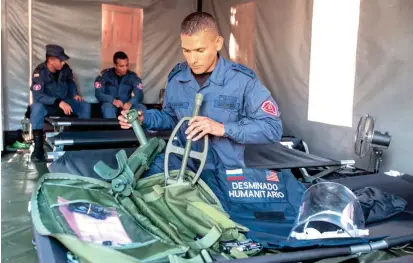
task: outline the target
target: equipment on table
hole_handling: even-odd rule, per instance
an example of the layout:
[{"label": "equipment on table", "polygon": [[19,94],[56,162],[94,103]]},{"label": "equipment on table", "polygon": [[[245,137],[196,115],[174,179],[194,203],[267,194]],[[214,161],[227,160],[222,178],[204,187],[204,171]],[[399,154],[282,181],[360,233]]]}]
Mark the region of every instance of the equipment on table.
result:
[{"label": "equipment on table", "polygon": [[115,193],[119,193],[125,196],[129,196],[132,192],[135,186],[136,182],[144,172],[152,163],[158,154],[162,152],[166,144],[164,140],[157,138],[153,138],[148,141],[143,130],[138,121],[139,113],[135,110],[128,111],[126,117],[129,124],[131,122],[134,133],[139,141],[140,145],[128,159],[125,150],[121,150],[115,155],[118,163],[118,169],[113,169],[100,160],[94,167],[95,172],[104,179],[108,180],[112,180],[112,189]]},{"label": "equipment on table", "polygon": [[365,230],[365,220],[362,208],[355,194],[348,188],[341,184],[333,182],[322,182],[311,186],[304,192],[301,205],[294,226],[289,235],[289,240],[303,240],[310,239],[331,238],[354,237],[368,236],[368,230]]},{"label": "equipment on table", "polygon": [[383,149],[387,149],[389,147],[391,140],[391,136],[387,133],[383,133],[374,129],[375,124],[375,120],[371,115],[366,114],[361,117],[358,124],[355,139],[355,153],[358,157],[362,158],[366,156],[370,149],[373,148],[374,153],[375,157],[375,164],[374,173],[378,173],[379,171],[382,160]]},{"label": "equipment on table", "polygon": [[[203,152],[199,152],[191,150],[192,143],[192,139],[186,141],[185,148],[180,147],[173,145],[173,140],[178,132],[185,122],[198,115],[203,99],[203,94],[198,93],[195,98],[195,102],[194,109],[192,117],[188,117],[182,118],[173,131],[170,139],[167,145],[165,153],[165,161],[164,165],[165,177],[165,183],[167,184],[184,183],[184,178],[187,167],[188,157],[197,159],[201,162],[195,176],[192,180],[191,184],[193,185],[197,182],[204,167],[206,162],[208,150],[208,135],[204,135],[204,148]],[[169,165],[169,157],[171,153],[183,156],[181,168],[179,171],[178,178],[173,178],[170,176]]]}]

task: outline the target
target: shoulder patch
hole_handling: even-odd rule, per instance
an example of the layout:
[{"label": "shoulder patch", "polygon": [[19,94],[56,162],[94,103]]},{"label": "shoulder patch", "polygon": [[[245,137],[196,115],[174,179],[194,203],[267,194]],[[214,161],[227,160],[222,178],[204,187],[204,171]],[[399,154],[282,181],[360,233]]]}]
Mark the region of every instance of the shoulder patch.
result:
[{"label": "shoulder patch", "polygon": [[265,112],[276,117],[278,117],[280,116],[279,111],[277,105],[273,103],[269,98],[268,100],[264,101],[261,106],[261,109]]},{"label": "shoulder patch", "polygon": [[177,74],[183,70],[185,67],[186,69],[186,63],[178,63],[172,70],[169,74],[168,77],[168,82]]},{"label": "shoulder patch", "polygon": [[100,89],[101,87],[101,82],[97,80],[96,82],[95,80],[94,86],[96,89]]},{"label": "shoulder patch", "polygon": [[33,87],[34,92],[35,91],[39,91],[41,89],[41,85],[39,84],[34,84]]},{"label": "shoulder patch", "polygon": [[241,64],[235,63],[233,63],[231,67],[232,69],[240,72],[252,78],[254,78],[256,77],[256,73],[254,71],[247,67]]}]

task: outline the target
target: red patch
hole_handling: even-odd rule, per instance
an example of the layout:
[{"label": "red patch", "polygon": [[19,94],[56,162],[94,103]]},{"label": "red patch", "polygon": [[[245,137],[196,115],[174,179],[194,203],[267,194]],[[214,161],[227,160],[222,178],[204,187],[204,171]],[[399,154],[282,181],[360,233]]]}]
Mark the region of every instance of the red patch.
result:
[{"label": "red patch", "polygon": [[268,175],[266,177],[267,181],[278,182],[279,182],[279,179],[276,172],[271,170],[270,170]]},{"label": "red patch", "polygon": [[141,83],[139,83],[137,87],[139,89],[143,90],[143,84]]},{"label": "red patch", "polygon": [[96,83],[95,81],[94,87],[98,89],[101,88],[101,83],[97,81]]},{"label": "red patch", "polygon": [[245,179],[245,177],[243,176],[228,176],[227,179],[227,181],[241,181]]},{"label": "red patch", "polygon": [[36,84],[33,86],[33,90],[35,91],[39,91],[41,89],[41,85],[40,84]]},{"label": "red patch", "polygon": [[267,113],[275,116],[278,117],[278,111],[277,107],[273,104],[273,102],[269,100],[268,100],[264,102],[261,107],[262,110]]}]

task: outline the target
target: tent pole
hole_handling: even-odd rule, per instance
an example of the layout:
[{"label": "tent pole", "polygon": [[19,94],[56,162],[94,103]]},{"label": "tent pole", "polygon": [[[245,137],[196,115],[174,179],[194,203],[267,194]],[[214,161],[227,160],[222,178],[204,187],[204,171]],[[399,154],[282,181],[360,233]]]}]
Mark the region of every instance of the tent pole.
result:
[{"label": "tent pole", "polygon": [[197,12],[202,12],[202,8],[203,0],[197,0]]},{"label": "tent pole", "polygon": [[[32,83],[32,71],[33,73],[32,64],[32,56],[33,58],[32,51],[32,0],[28,0],[28,38],[29,58],[29,86],[30,87]],[[29,88],[29,105],[30,107],[33,102],[33,100],[32,93]],[[29,138],[27,139],[31,140],[32,138],[32,130],[30,126],[29,131]]]},{"label": "tent pole", "polygon": [[[28,39],[29,57],[29,86],[31,86],[32,82],[32,0],[28,0]],[[29,105],[31,105],[33,100],[31,92],[28,93],[30,93],[29,100]]]}]

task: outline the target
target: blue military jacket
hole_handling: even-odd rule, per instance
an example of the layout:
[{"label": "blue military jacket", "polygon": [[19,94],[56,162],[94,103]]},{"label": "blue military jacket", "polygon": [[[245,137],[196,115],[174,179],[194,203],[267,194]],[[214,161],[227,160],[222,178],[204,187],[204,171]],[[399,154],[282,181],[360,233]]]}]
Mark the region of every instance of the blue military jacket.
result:
[{"label": "blue military jacket", "polygon": [[78,94],[72,71],[70,67],[66,63],[59,73],[57,81],[54,77],[52,73],[47,69],[46,61],[36,67],[33,73],[31,89],[33,96],[34,102],[39,102],[48,105],[54,104],[55,100],[58,99],[64,100],[65,99],[72,98]]},{"label": "blue military jacket", "polygon": [[[133,103],[134,99],[136,104],[142,103],[143,97],[143,87],[141,79],[140,79],[135,72],[129,71],[121,80],[118,84],[118,78],[116,75],[114,68],[109,68],[102,71],[96,79],[95,82],[95,95],[97,99],[101,102],[107,102],[112,103],[114,99],[119,99],[124,103],[129,102]],[[132,99],[132,90],[135,96]]]},{"label": "blue military jacket", "polygon": [[[244,144],[262,144],[280,141],[282,134],[282,124],[277,106],[268,89],[264,87],[253,71],[242,65],[230,61],[220,56],[218,63],[208,80],[200,87],[194,77],[189,66],[185,63],[177,64],[168,77],[168,84],[166,89],[163,107],[163,111],[151,110],[146,111],[143,126],[148,129],[159,130],[173,129],[180,119],[187,116],[192,116],[194,102],[196,93],[201,93],[205,96],[199,115],[208,117],[225,125],[225,137],[210,136],[210,147],[206,169],[216,167],[218,162],[224,165],[225,169],[234,169],[244,167]],[[198,151],[202,150],[202,140],[193,143],[193,149]],[[181,143],[185,144],[185,129],[181,129],[180,136]]]}]

